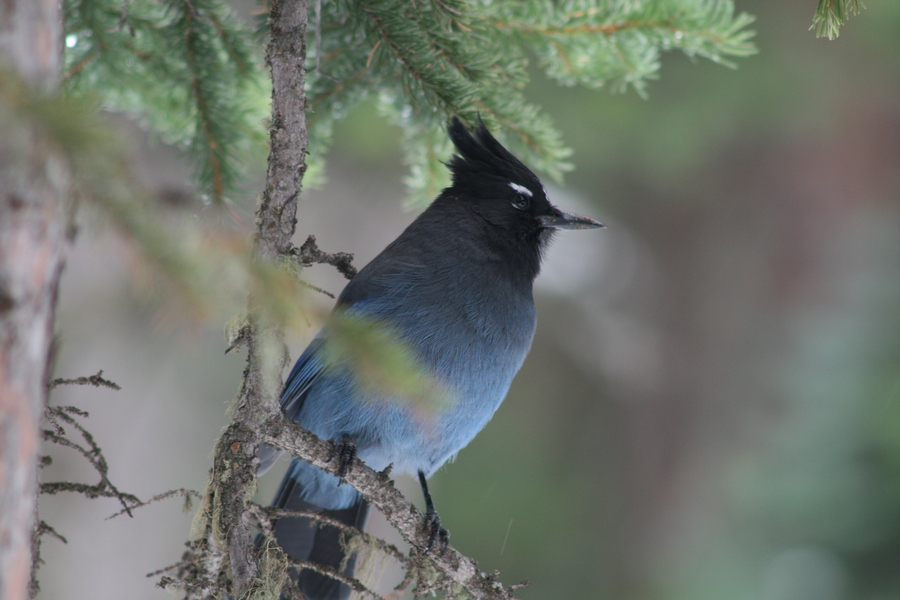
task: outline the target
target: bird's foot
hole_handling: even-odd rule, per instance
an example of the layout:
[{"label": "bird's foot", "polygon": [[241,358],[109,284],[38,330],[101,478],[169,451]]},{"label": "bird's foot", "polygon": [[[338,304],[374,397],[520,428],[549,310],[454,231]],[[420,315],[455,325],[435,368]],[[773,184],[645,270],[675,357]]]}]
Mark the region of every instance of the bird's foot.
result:
[{"label": "bird's foot", "polygon": [[348,434],[344,434],[339,441],[334,442],[334,449],[332,457],[329,461],[337,459],[339,463],[337,476],[340,478],[340,486],[344,481],[344,477],[350,472],[353,462],[357,457],[357,447],[352,437]]},{"label": "bird's foot", "polygon": [[447,529],[443,527],[438,513],[434,510],[426,511],[425,518],[425,523],[426,529],[429,533],[428,543],[424,549],[423,554],[428,554],[433,548],[437,547],[442,552],[449,544],[449,539],[450,535]]}]

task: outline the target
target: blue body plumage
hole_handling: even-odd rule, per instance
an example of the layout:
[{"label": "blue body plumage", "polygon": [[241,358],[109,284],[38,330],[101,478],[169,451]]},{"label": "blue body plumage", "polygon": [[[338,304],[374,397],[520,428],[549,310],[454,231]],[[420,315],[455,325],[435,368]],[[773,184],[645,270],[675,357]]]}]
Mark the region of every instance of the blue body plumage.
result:
[{"label": "blue body plumage", "polygon": [[[602,227],[597,221],[553,208],[538,178],[494,139],[482,124],[474,136],[455,118],[447,129],[458,151],[449,163],[454,182],[392,243],[353,278],[337,300],[336,310],[388,324],[414,352],[421,365],[447,391],[447,398],[424,416],[408,403],[378,396],[376,391],[361,387],[341,361],[327,363],[324,350],[330,336],[327,325],[299,358],[288,379],[281,400],[287,415],[323,439],[352,438],[361,460],[378,471],[393,463],[395,473],[419,474],[432,519],[431,525],[443,533],[424,480],[468,443],[484,427],[499,406],[530,348],[537,321],[531,286],[539,270],[541,255],[554,230]],[[316,508],[338,510],[344,521],[361,526],[365,519],[367,506],[351,486],[339,486],[338,478],[294,458],[274,502],[285,508]],[[335,533],[313,527],[304,519],[281,519],[276,525],[276,535],[289,554],[301,560],[312,560],[338,566],[344,555]],[[310,571],[299,575],[299,585],[310,600],[346,598],[350,588]]]}]

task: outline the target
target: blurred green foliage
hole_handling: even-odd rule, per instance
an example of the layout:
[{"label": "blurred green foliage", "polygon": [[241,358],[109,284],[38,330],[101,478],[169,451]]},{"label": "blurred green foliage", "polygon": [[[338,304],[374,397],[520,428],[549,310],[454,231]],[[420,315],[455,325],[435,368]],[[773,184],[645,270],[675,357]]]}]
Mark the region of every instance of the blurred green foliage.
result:
[{"label": "blurred green foliage", "polygon": [[832,40],[838,37],[840,28],[846,21],[850,15],[857,15],[865,5],[859,0],[819,0],[818,5],[815,12],[811,29],[815,28],[817,37],[827,37]]}]

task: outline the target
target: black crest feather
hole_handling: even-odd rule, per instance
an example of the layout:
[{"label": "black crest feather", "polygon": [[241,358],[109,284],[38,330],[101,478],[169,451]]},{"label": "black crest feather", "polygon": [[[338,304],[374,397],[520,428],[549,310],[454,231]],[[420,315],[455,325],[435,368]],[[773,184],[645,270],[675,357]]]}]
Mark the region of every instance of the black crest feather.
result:
[{"label": "black crest feather", "polygon": [[447,165],[451,172],[453,187],[467,187],[469,182],[476,181],[484,182],[494,180],[505,184],[511,181],[526,185],[532,183],[540,185],[537,177],[518,159],[493,137],[479,117],[478,125],[473,134],[455,115],[448,124],[448,134],[457,151]]}]

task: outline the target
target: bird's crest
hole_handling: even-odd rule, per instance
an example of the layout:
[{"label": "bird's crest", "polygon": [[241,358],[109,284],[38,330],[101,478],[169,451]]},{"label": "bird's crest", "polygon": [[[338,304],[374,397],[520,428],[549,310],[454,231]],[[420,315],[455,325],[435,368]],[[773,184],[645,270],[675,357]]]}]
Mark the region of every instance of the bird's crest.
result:
[{"label": "bird's crest", "polygon": [[538,178],[518,159],[493,137],[479,117],[478,126],[472,133],[455,115],[448,125],[448,134],[457,151],[447,164],[451,172],[453,187],[465,187],[474,181],[492,180],[505,186],[511,184],[538,190],[542,189]]}]

